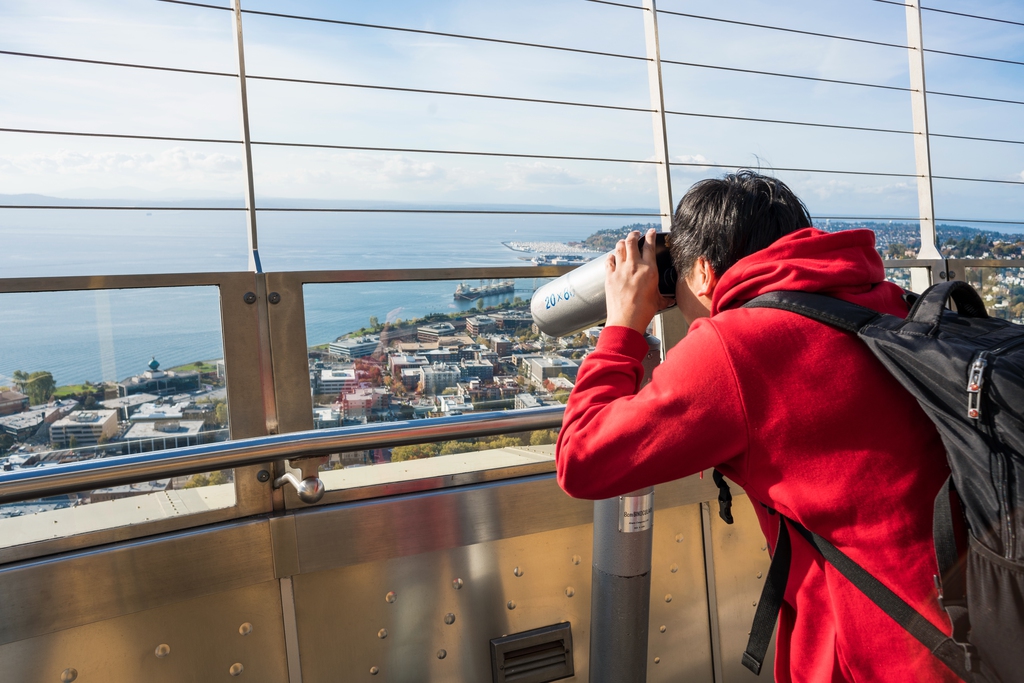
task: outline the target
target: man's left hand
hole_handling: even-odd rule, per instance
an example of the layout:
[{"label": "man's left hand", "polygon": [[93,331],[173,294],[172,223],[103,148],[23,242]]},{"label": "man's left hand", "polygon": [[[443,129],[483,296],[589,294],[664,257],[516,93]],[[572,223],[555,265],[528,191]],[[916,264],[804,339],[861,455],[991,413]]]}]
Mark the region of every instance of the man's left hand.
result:
[{"label": "man's left hand", "polygon": [[638,246],[640,232],[632,231],[624,240],[620,240],[606,262],[606,280],[605,284],[607,312],[606,326],[625,326],[644,334],[655,314],[673,304],[673,299],[661,295],[658,288],[659,278],[655,247],[656,231],[650,228],[645,237],[645,248],[642,255]]}]

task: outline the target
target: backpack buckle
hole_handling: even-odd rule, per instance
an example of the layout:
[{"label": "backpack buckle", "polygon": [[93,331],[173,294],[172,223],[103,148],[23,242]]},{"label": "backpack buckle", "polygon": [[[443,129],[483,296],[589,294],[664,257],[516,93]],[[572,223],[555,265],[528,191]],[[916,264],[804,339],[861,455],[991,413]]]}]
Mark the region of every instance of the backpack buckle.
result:
[{"label": "backpack buckle", "polygon": [[964,657],[965,669],[968,671],[980,671],[980,660],[977,649],[971,643],[956,643],[964,650]]},{"label": "backpack buckle", "polygon": [[986,353],[982,352],[973,362],[970,367],[967,384],[968,401],[967,404],[967,416],[971,419],[978,419],[981,414],[981,392],[984,382],[984,371],[987,365]]}]

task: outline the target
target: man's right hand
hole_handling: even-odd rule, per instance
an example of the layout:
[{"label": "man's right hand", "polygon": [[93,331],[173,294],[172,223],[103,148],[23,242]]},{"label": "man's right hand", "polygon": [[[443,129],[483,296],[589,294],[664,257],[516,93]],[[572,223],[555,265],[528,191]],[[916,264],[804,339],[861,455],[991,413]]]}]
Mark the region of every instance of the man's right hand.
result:
[{"label": "man's right hand", "polygon": [[607,314],[606,326],[625,326],[644,334],[655,314],[673,304],[673,299],[661,295],[658,288],[659,276],[654,246],[657,233],[652,227],[645,236],[646,249],[641,253],[638,244],[641,234],[634,230],[623,240],[619,241],[606,263],[606,279],[605,283]]}]

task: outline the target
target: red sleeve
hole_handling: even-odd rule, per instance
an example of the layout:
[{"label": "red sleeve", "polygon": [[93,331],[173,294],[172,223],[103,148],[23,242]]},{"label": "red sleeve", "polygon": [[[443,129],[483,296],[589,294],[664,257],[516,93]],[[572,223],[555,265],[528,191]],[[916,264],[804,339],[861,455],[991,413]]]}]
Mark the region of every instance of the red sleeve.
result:
[{"label": "red sleeve", "polygon": [[687,476],[745,454],[747,447],[747,425],[734,371],[713,322],[700,320],[654,372],[652,381],[637,392],[644,373],[641,362],[648,348],[643,336],[627,327],[610,327],[603,329],[595,351],[586,358],[578,373],[576,385],[568,401],[556,452],[558,482],[565,492],[576,498],[600,499]]}]

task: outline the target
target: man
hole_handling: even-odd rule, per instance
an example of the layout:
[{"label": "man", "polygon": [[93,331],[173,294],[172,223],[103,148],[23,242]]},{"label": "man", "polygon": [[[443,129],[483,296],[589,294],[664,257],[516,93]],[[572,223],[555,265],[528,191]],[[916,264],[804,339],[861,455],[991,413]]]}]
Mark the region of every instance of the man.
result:
[{"label": "man", "polygon": [[[572,497],[606,498],[715,467],[746,491],[772,548],[779,532],[777,511],[825,537],[948,634],[951,630],[931,578],[937,571],[932,538],[932,503],[948,473],[943,446],[933,425],[914,400],[855,337],[799,315],[779,310],[741,308],[742,304],[766,292],[784,290],[814,291],[905,318],[908,308],[900,288],[887,281],[870,230],[854,230],[831,234],[813,229],[805,207],[783,182],[748,171],[697,183],[681,201],[673,220],[669,246],[680,277],[675,301],[691,326],[686,337],[670,350],[648,385],[638,392],[647,345],[642,335],[657,311],[672,303],[659,295],[653,248],[639,254],[636,231],[618,243],[607,264],[607,323],[594,352],[583,362],[567,406],[557,452],[558,481]],[[792,532],[792,564],[778,628],[775,681],[955,681],[959,679],[827,563],[800,535]]]}]

